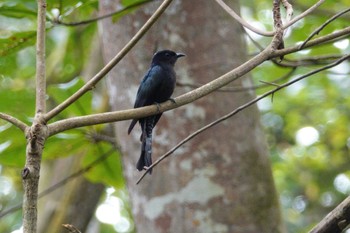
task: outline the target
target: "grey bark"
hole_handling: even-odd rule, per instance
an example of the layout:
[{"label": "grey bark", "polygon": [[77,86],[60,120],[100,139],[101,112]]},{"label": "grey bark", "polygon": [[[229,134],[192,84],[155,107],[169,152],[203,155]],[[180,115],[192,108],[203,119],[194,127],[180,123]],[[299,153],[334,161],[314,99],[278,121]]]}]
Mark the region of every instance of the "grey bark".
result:
[{"label": "grey bark", "polygon": [[[131,135],[127,136],[128,121],[115,123],[115,131],[123,151],[124,172],[131,198],[136,227],[140,232],[255,232],[283,232],[283,225],[281,219],[277,195],[274,186],[264,134],[259,123],[259,114],[256,107],[251,107],[234,117],[196,137],[155,168],[153,174],[142,181],[141,185],[134,185],[141,173],[136,171],[135,165],[140,153],[139,130],[134,130]],[[167,11],[124,60],[111,71],[108,78],[111,110],[132,108],[140,80],[147,70],[156,45],[160,49],[171,49],[177,52],[183,52],[188,55],[176,64],[176,69],[180,81],[203,84],[228,71],[244,61],[246,51],[241,28],[218,7],[214,1],[201,0],[191,1],[179,0],[173,2]],[[221,93],[217,92],[184,107],[165,113],[155,129],[153,140],[153,156],[155,160],[187,135],[251,99],[256,95],[252,92],[238,93]],[[108,18],[100,22],[100,29],[103,45],[105,62],[112,58],[150,16],[159,3],[157,1],[115,22]],[[118,5],[115,1],[101,0],[100,5],[101,14],[105,14],[116,9]],[[250,77],[243,77],[232,85],[247,86],[252,84]],[[177,88],[174,96],[184,93],[189,88]],[[238,9],[238,2],[230,1],[232,7]]]}]

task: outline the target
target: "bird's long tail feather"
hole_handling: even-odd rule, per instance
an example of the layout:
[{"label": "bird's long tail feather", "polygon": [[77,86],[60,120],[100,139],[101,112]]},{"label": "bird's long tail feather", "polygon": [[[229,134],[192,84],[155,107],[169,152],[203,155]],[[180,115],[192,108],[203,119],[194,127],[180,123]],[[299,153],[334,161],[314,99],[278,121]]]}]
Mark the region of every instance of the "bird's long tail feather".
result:
[{"label": "bird's long tail feather", "polygon": [[[152,133],[154,125],[154,122],[155,118],[153,117],[149,117],[147,118],[146,118],[142,128],[142,136],[141,154],[138,162],[136,168],[140,171],[144,169],[144,167],[148,167],[152,165]],[[152,173],[152,169],[150,169],[149,171],[150,175]]]}]

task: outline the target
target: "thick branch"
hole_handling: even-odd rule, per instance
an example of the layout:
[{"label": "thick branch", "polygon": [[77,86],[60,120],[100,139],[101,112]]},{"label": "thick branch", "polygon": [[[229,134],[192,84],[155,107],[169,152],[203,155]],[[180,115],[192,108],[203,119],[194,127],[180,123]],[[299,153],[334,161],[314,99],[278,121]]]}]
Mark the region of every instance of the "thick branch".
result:
[{"label": "thick branch", "polygon": [[[90,116],[75,117],[55,122],[49,125],[49,134],[50,136],[70,129],[92,125],[112,122],[144,117],[156,114],[160,111],[163,112],[176,108],[199,99],[237,79],[265,61],[272,58],[278,57],[295,52],[300,50],[298,45],[292,47],[279,50],[273,50],[269,47],[259,54],[235,69],[225,74],[211,82],[185,94],[175,98],[176,104],[169,101],[159,105],[159,109],[155,106],[148,106],[136,109],[132,109],[98,114],[88,115]],[[342,36],[350,34],[350,26],[344,29],[308,42],[304,47],[307,48],[329,41]]]},{"label": "thick branch", "polygon": [[131,50],[142,37],[151,27],[157,20],[173,0],[165,0],[156,11],[142,27],[128,43],[124,47],[108,64],[91,79],[81,88],[75,93],[70,97],[64,101],[64,102],[57,106],[45,115],[45,120],[48,121],[58,114],[73,103],[83,95],[94,87],[113,67],[120,62],[123,57]]},{"label": "thick branch", "polygon": [[330,232],[335,233],[341,233],[350,223],[350,196],[349,196],[340,204],[332,211],[319,223],[309,232],[312,233],[326,233]]},{"label": "thick branch", "polygon": [[237,79],[268,59],[273,50],[271,46],[270,46],[248,61],[238,67],[216,79],[194,90],[175,98],[175,103],[168,101],[158,106],[154,105],[135,109],[111,112],[86,116],[70,118],[65,120],[58,121],[49,125],[49,134],[50,136],[66,130],[84,126],[99,124],[124,120],[143,117],[153,115],[159,112],[167,111],[184,105],[192,102],[220,88]]}]

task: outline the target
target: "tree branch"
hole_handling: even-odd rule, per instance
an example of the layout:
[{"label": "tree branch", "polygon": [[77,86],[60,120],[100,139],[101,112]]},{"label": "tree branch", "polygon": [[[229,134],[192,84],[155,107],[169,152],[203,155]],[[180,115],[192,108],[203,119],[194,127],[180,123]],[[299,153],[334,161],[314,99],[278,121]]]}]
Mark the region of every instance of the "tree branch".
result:
[{"label": "tree branch", "polygon": [[37,233],[37,210],[38,188],[40,173],[40,167],[42,152],[47,135],[47,130],[46,123],[42,117],[46,110],[46,97],[45,56],[45,43],[46,13],[46,0],[38,0],[37,3],[38,7],[37,28],[36,65],[36,112],[32,126],[27,128],[25,132],[27,141],[26,154],[26,162],[25,167],[22,171],[22,178],[24,190],[23,213],[23,233]]},{"label": "tree branch", "polygon": [[216,79],[194,90],[175,98],[175,104],[171,101],[167,101],[164,103],[157,106],[153,105],[139,108],[105,113],[98,114],[94,114],[87,116],[75,117],[55,122],[49,125],[49,134],[50,136],[66,130],[84,126],[118,121],[143,117],[153,115],[159,112],[167,111],[184,105],[192,102],[220,88],[237,79],[268,59],[273,50],[271,46],[267,46],[269,47],[248,61],[238,67]]},{"label": "tree branch", "polygon": [[37,21],[38,23],[37,28],[37,32],[36,55],[36,114],[44,114],[46,111],[46,76],[45,74],[46,70],[45,53],[45,49],[46,15],[46,0],[38,0],[38,17]]},{"label": "tree branch", "polygon": [[232,9],[221,0],[215,0],[223,9],[239,23],[245,28],[246,28],[254,32],[259,35],[264,36],[270,37],[274,35],[276,33],[273,31],[264,31],[254,27],[247,22],[243,19]]},{"label": "tree branch", "polygon": [[349,196],[333,210],[320,222],[313,228],[312,229],[309,233],[330,233],[328,232],[337,233],[341,233],[350,223],[350,196]]},{"label": "tree branch", "polygon": [[[294,52],[299,51],[299,45],[279,50],[273,49],[269,46],[260,53],[243,64],[229,72],[210,82],[196,89],[175,98],[176,103],[168,101],[159,105],[159,109],[157,106],[153,105],[140,108],[117,111],[70,118],[52,123],[48,125],[49,129],[49,136],[71,129],[86,126],[113,122],[131,119],[136,119],[156,114],[160,111],[161,112],[167,111],[184,105],[190,103],[211,93],[244,75],[265,61],[269,59],[282,56]],[[337,32],[309,41],[304,48],[308,48],[334,39],[338,37],[350,34],[350,27],[346,28]]]},{"label": "tree branch", "polygon": [[83,95],[94,87],[113,67],[120,62],[120,61],[136,44],[151,27],[161,15],[173,0],[165,0],[155,12],[149,19],[135,35],[124,47],[110,62],[81,88],[75,93],[63,102],[47,113],[44,117],[46,121],[48,121],[58,114],[73,103]]},{"label": "tree branch", "polygon": [[[254,27],[248,23],[237,14],[228,6],[221,0],[215,0],[222,8],[236,20],[244,27],[260,35],[270,37],[272,36],[277,32],[273,31],[263,31],[259,29]],[[301,19],[305,17],[322,4],[325,0],[319,0],[319,1],[301,14],[291,20],[285,24],[282,28],[283,30],[286,29]],[[287,7],[287,15],[291,14],[290,5],[288,9]],[[285,6],[285,1],[283,3]]]},{"label": "tree branch", "polygon": [[155,0],[142,0],[144,1],[139,1],[128,6],[120,10],[104,15],[90,19],[77,22],[64,22],[59,19],[61,18],[58,18],[52,22],[55,24],[67,26],[78,26],[87,24],[91,23],[107,18],[121,14],[129,10],[133,9],[142,5],[150,2]]},{"label": "tree branch", "polygon": [[326,26],[339,17],[344,14],[350,11],[350,8],[349,8],[347,9],[346,9],[340,12],[333,16],[329,19],[323,24],[314,31],[300,46],[299,49],[300,47],[300,49],[304,47],[307,42],[309,41],[316,35],[323,30]]},{"label": "tree branch", "polygon": [[[312,71],[306,74],[292,80],[282,85],[278,85],[275,89],[271,90],[256,98],[237,108],[231,112],[205,126],[189,135],[174,147],[154,162],[151,166],[147,168],[143,175],[139,178],[136,184],[139,184],[146,175],[148,171],[158,165],[159,163],[170,155],[180,147],[189,141],[196,136],[208,129],[229,118],[237,114],[243,110],[263,99],[268,96],[272,95],[276,92],[297,82],[310,76],[320,72],[338,65],[344,61],[350,58],[350,54],[348,54],[339,59],[333,63],[328,65]],[[325,231],[326,233],[331,231]]]},{"label": "tree branch", "polygon": [[2,119],[12,124],[24,132],[25,132],[25,131],[29,126],[23,122],[16,118],[7,114],[3,113],[0,112],[0,119]]}]

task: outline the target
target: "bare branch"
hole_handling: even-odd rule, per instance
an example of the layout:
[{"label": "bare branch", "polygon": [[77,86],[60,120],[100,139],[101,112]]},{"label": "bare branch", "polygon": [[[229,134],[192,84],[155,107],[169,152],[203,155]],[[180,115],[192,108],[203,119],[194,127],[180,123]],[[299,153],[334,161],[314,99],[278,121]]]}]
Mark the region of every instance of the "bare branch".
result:
[{"label": "bare branch", "polygon": [[[169,101],[163,103],[159,105],[159,109],[156,105],[146,106],[141,108],[94,114],[86,116],[74,117],[49,124],[49,136],[71,129],[86,126],[113,122],[144,117],[156,114],[160,111],[163,112],[185,105],[205,96],[214,91],[225,86],[229,83],[239,78],[267,60],[273,58],[299,51],[299,46],[295,46],[288,48],[278,50],[271,48],[278,45],[277,39],[274,39],[270,46],[268,46],[265,50],[238,67],[214,80],[194,90],[175,98],[176,103]],[[342,30],[316,39],[308,42],[305,47],[306,48],[320,44],[350,33],[350,26]]]},{"label": "bare branch", "polygon": [[349,220],[350,212],[350,196],[349,196],[333,210],[320,222],[313,228],[312,229],[309,233],[326,233],[330,232],[335,233],[341,233],[350,223],[350,218]]},{"label": "bare branch", "polygon": [[45,120],[48,121],[66,108],[78,99],[87,92],[91,90],[114,66],[119,63],[122,58],[131,50],[142,37],[150,28],[156,21],[169,5],[173,0],[165,0],[155,12],[149,19],[135,35],[124,47],[112,60],[80,89],[70,97],[50,111],[45,115]]},{"label": "bare branch", "polygon": [[308,41],[310,41],[313,37],[321,32],[326,26],[339,17],[344,14],[350,11],[350,8],[346,9],[338,13],[329,19],[323,24],[314,31],[300,46],[299,48],[302,49]]},{"label": "bare branch", "polygon": [[16,118],[7,114],[3,113],[0,112],[0,119],[2,119],[12,124],[24,132],[25,132],[26,128],[27,130],[28,125]]},{"label": "bare branch", "polygon": [[[238,86],[226,86],[221,88],[215,91],[222,92],[240,92],[252,90],[255,90],[263,88],[267,88],[268,86],[264,84],[261,84],[257,85],[244,87]],[[297,69],[296,68],[298,67],[292,67],[287,73],[280,77],[272,81],[274,83],[284,80],[290,77]],[[201,86],[202,85],[197,84],[185,83],[180,82],[182,81],[177,81],[177,83],[176,85],[180,87],[184,87],[197,88]]]},{"label": "bare branch", "polygon": [[305,17],[312,12],[322,4],[323,4],[325,0],[320,0],[312,6],[296,17],[292,19],[292,20],[285,24],[283,28],[285,29],[289,27],[301,19]]},{"label": "bare branch", "polygon": [[70,224],[62,224],[62,226],[70,232],[73,233],[81,233],[81,231],[79,230],[74,226]]},{"label": "bare branch", "polygon": [[151,166],[147,168],[143,175],[139,178],[136,184],[139,184],[146,175],[148,171],[158,165],[159,163],[170,155],[180,147],[189,141],[196,136],[208,129],[229,118],[235,115],[241,111],[256,103],[267,96],[272,95],[276,92],[297,82],[310,76],[320,72],[338,65],[344,61],[350,58],[350,54],[344,56],[335,62],[326,66],[320,68],[312,71],[306,74],[292,80],[282,85],[278,85],[275,89],[271,90],[256,98],[237,108],[228,114],[216,120],[196,131],[191,134],[184,139],[174,147],[154,162]]},{"label": "bare branch", "polygon": [[[164,103],[157,106],[153,105],[134,109],[96,114],[87,116],[75,117],[55,122],[49,125],[49,135],[51,136],[60,132],[70,129],[85,126],[118,121],[143,117],[153,115],[157,113],[167,111],[184,105],[192,102],[220,88],[237,79],[268,59],[275,48],[271,47],[275,43],[271,43],[265,50],[238,67],[216,79],[192,91],[175,98],[175,104],[171,101],[167,101]],[[276,36],[273,41],[277,40]]]},{"label": "bare branch", "polygon": [[270,32],[261,30],[252,26],[243,19],[233,10],[221,0],[215,0],[223,9],[237,21],[244,27],[256,33],[257,34],[270,37],[274,35],[275,33],[274,31]]},{"label": "bare branch", "polygon": [[130,5],[122,9],[105,15],[90,19],[77,22],[64,22],[59,19],[59,18],[53,21],[54,24],[62,25],[67,26],[76,26],[85,25],[91,23],[107,18],[120,14],[124,13],[124,12],[140,6],[144,4],[148,3],[155,0],[143,0],[145,1],[140,1]]},{"label": "bare branch", "polygon": [[[229,14],[236,20],[244,27],[260,35],[269,37],[273,36],[277,32],[273,31],[263,31],[254,27],[253,26],[249,24],[239,16],[228,6],[221,0],[216,0],[217,3]],[[285,24],[282,28],[283,30],[289,27],[301,19],[305,17],[313,11],[322,4],[325,0],[319,0],[319,1],[301,14],[291,20]],[[287,15],[292,13],[290,7],[290,6],[287,5]],[[284,0],[282,4],[285,4],[286,0]]]},{"label": "bare branch", "polygon": [[[327,35],[322,37],[317,38],[308,42],[304,47],[304,49],[307,48],[325,43],[341,37],[350,34],[350,27],[347,27],[343,29]],[[278,50],[274,51],[273,57],[277,57],[281,55],[284,55],[298,51],[300,51],[299,45],[298,45],[296,46],[295,46]]]},{"label": "bare branch", "polygon": [[37,32],[36,55],[36,113],[44,114],[46,111],[46,74],[45,49],[46,15],[46,4],[45,0],[41,1],[38,1],[38,17],[37,22],[38,20]]}]

